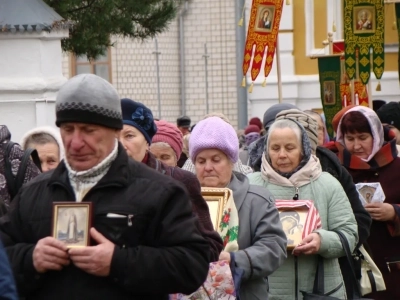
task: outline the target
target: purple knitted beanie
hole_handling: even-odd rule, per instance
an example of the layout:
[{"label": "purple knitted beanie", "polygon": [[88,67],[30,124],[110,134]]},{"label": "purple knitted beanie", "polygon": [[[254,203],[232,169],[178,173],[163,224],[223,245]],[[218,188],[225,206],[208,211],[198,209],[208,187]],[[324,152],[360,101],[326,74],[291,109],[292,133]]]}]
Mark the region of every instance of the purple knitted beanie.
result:
[{"label": "purple knitted beanie", "polygon": [[194,163],[197,155],[203,150],[210,149],[217,149],[223,152],[233,163],[237,162],[239,154],[239,143],[237,135],[233,127],[218,117],[210,117],[197,123],[191,134],[189,142],[189,154],[192,161]]}]

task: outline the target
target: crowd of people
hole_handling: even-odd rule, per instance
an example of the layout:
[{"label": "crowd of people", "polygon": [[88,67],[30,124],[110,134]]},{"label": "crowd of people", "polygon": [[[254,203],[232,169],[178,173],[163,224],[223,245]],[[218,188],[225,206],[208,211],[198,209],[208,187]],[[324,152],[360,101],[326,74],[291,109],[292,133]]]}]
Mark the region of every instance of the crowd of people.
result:
[{"label": "crowd of people", "polygon": [[[194,126],[188,116],[182,116],[174,123],[155,119],[150,108],[143,103],[126,98],[121,99],[112,85],[96,75],[85,74],[73,77],[60,89],[56,101],[56,127],[40,127],[29,130],[18,144],[13,145],[10,154],[5,149],[13,138],[6,125],[0,125],[0,279],[0,299],[169,299],[170,295],[179,293],[190,295],[200,288],[207,277],[210,263],[225,261],[231,265],[238,299],[303,299],[303,293],[312,293],[317,266],[323,261],[324,293],[336,299],[351,299],[349,270],[344,267],[345,251],[338,233],[346,239],[351,252],[363,245],[367,249],[383,276],[387,288],[363,296],[372,299],[400,299],[400,290],[395,285],[400,279],[400,210],[399,185],[400,102],[383,103],[376,111],[367,107],[350,105],[338,112],[332,123],[336,135],[329,137],[324,116],[312,110],[302,111],[291,103],[274,104],[264,113],[263,121],[254,116],[244,130],[235,130],[228,118],[219,112],[206,115]],[[53,233],[57,217],[54,208],[58,204],[91,203],[91,225],[87,233],[89,242],[82,247],[72,246]],[[202,188],[229,188],[233,201],[226,209],[229,213],[229,236],[223,235],[220,229],[213,226],[208,205],[202,194]],[[22,179],[24,183],[14,198],[10,193],[11,183],[6,181],[7,161],[16,177],[26,149],[37,150],[40,165],[29,159]],[[291,206],[308,205],[310,218],[300,225],[300,214],[296,210],[290,217],[290,228],[283,226],[279,208],[285,204]],[[370,194],[367,204],[359,187],[365,184],[379,185],[384,196],[380,198]],[[296,230],[300,230],[300,240],[294,244],[288,233],[294,236]],[[83,234],[78,229],[74,242]]]}]

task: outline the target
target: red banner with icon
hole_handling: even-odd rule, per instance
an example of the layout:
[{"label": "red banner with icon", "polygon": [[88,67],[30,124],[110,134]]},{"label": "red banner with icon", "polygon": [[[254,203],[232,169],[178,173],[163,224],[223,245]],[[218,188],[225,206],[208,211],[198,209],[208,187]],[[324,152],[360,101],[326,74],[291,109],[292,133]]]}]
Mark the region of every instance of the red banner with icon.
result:
[{"label": "red banner with icon", "polygon": [[243,74],[245,77],[250,68],[251,78],[254,82],[261,70],[263,59],[266,51],[266,56],[264,70],[264,76],[267,77],[271,71],[274,58],[279,28],[282,12],[283,0],[253,0],[250,16],[247,38],[245,46],[243,65]]}]

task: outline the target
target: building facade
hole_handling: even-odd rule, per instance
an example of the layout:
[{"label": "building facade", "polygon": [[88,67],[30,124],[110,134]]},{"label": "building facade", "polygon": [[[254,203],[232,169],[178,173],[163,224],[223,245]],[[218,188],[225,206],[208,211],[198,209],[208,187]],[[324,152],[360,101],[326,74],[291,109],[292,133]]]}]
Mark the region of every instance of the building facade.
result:
[{"label": "building facade", "polygon": [[[179,115],[186,114],[192,118],[192,123],[196,123],[208,112],[218,111],[226,114],[235,127],[243,127],[239,119],[245,106],[238,106],[238,92],[243,88],[237,78],[242,70],[237,67],[244,57],[238,57],[236,50],[240,42],[237,34],[239,17],[236,6],[238,0],[188,0],[182,9],[166,31],[155,39],[139,41],[114,37],[114,45],[105,56],[93,63],[89,63],[83,58],[76,58],[69,54],[64,54],[63,65],[63,73],[67,78],[83,72],[93,72],[111,81],[122,97],[127,97],[144,103],[151,108],[156,118],[160,118],[174,122]],[[342,12],[342,2],[335,0],[292,0],[290,5],[284,5],[279,36],[279,50],[282,79],[282,101],[294,104],[303,109],[321,108],[317,60],[309,57],[324,53],[322,42],[335,25],[334,39],[343,39]],[[398,50],[398,38],[397,31],[392,29],[394,18],[393,5],[387,5],[385,15],[386,28],[385,37],[385,72],[381,81],[382,88],[381,92],[372,91],[372,98],[396,102],[400,93],[397,68]],[[252,93],[245,92],[247,108],[247,116],[257,116],[261,118],[268,107],[279,102],[277,72],[277,57],[265,87],[260,86],[264,78],[257,79]],[[252,1],[244,1],[245,32]],[[376,86],[377,82],[372,75],[372,87]]]}]

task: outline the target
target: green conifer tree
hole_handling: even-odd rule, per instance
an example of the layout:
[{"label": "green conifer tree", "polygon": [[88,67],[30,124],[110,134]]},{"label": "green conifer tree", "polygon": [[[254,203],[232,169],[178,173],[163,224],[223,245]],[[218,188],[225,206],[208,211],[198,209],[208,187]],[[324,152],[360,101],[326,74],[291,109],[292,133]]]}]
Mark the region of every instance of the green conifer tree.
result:
[{"label": "green conifer tree", "polygon": [[103,55],[108,47],[113,45],[110,36],[121,36],[141,40],[153,37],[167,29],[169,24],[175,17],[182,0],[43,0],[68,22],[71,23],[70,30],[70,36],[62,41],[62,47],[64,51],[69,51],[78,56],[85,55],[90,59],[94,59],[100,55]]}]

